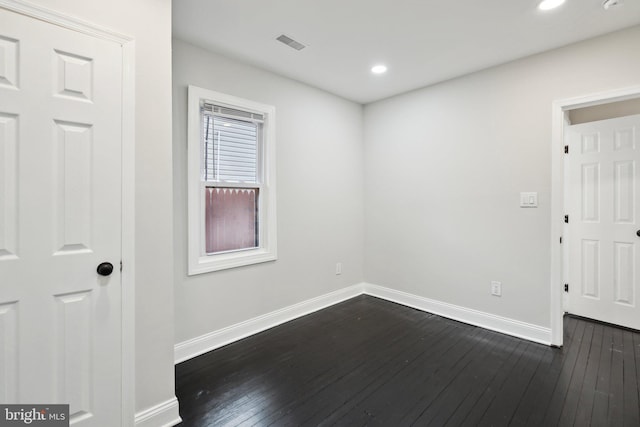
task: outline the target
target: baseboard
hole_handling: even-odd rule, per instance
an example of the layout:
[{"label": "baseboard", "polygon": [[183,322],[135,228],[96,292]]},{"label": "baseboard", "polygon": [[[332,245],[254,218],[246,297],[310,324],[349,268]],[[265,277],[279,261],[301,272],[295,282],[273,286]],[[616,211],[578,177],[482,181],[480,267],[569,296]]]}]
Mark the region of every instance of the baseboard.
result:
[{"label": "baseboard", "polygon": [[364,286],[364,293],[376,297],[455,320],[498,332],[506,334],[547,345],[551,345],[551,329],[471,309],[442,302],[392,289],[367,283]]},{"label": "baseboard", "polygon": [[178,399],[174,397],[166,401],[140,412],[136,413],[135,418],[135,427],[170,427],[176,425],[182,421],[179,412]]},{"label": "baseboard", "polygon": [[176,344],[174,354],[176,364],[228,344],[263,331],[273,327],[357,296],[363,293],[363,284],[358,284],[305,301],[296,304],[216,331]]},{"label": "baseboard", "polygon": [[281,324],[349,299],[362,294],[366,294],[434,314],[487,329],[547,345],[551,345],[551,329],[435,300],[368,283],[361,283],[290,306],[189,340],[176,344],[174,350],[175,363],[179,363]]}]

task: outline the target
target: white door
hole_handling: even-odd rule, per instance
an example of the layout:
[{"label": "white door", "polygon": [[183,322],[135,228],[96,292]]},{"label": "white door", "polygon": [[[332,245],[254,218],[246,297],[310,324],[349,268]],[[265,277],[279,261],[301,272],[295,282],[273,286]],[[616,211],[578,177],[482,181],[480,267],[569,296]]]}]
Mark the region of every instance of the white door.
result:
[{"label": "white door", "polygon": [[[0,402],[37,404],[70,403],[71,423],[80,426],[116,426],[121,424],[121,229],[122,49],[119,45],[11,12],[0,8]],[[97,275],[97,265],[109,262],[115,267],[110,276]]]},{"label": "white door", "polygon": [[640,179],[637,171],[640,166],[640,115],[582,124],[569,127],[568,182],[569,218],[568,228],[569,256],[569,276],[568,311],[574,314],[640,330],[640,310],[638,306],[640,254],[640,238],[637,234],[640,229]]}]

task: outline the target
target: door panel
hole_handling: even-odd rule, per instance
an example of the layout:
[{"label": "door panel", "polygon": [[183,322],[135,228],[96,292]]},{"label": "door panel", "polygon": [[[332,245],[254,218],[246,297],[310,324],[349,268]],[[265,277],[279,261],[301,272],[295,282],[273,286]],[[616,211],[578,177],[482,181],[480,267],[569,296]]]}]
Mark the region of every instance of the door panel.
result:
[{"label": "door panel", "polygon": [[0,402],[14,403],[18,401],[18,316],[18,309],[17,302],[11,302],[0,304],[0,330],[2,333],[0,336],[0,360],[3,362],[0,370]]},{"label": "door panel", "polygon": [[587,222],[599,222],[600,216],[600,166],[598,163],[582,164],[582,205],[582,221]]},{"label": "door panel", "polygon": [[17,134],[18,124],[16,115],[0,113],[0,225],[0,260],[11,258],[16,256],[17,250],[17,152],[18,148],[17,141]]},{"label": "door panel", "polygon": [[[119,425],[121,421],[121,280],[120,276],[121,238],[122,49],[120,45],[0,9],[0,284],[0,401],[7,403],[70,403],[71,424],[79,426]],[[108,261],[117,267],[109,277],[97,275],[96,266]]]},{"label": "door panel", "polygon": [[18,63],[19,65],[18,56],[18,40],[7,37],[0,36],[0,61],[3,65],[0,69],[0,85],[6,88],[17,89],[18,87]]},{"label": "door panel", "polygon": [[54,138],[53,145],[54,157],[53,200],[54,206],[53,211],[56,233],[54,247],[54,255],[65,255],[87,251],[91,251],[91,220],[92,178],[91,155],[93,142],[92,125],[54,120]]},{"label": "door panel", "polygon": [[635,233],[640,228],[639,207],[640,199],[637,168],[640,161],[640,152],[637,139],[640,128],[640,115],[577,125],[568,127],[569,151],[567,164],[569,180],[569,213],[570,221],[568,227],[569,249],[569,283],[568,310],[572,313],[640,330],[640,311],[637,300],[639,287],[637,269],[640,264],[640,253],[637,247],[640,239]]},{"label": "door panel", "polygon": [[635,219],[634,192],[635,162],[632,160],[614,162],[614,222],[618,224],[633,224]]},{"label": "door panel", "polygon": [[592,298],[598,299],[600,296],[600,242],[596,240],[591,240],[583,239],[581,248],[582,278],[581,284],[582,296]]},{"label": "door panel", "polygon": [[635,270],[634,262],[635,258],[635,245],[627,243],[614,242],[614,301],[619,304],[633,305],[635,301],[634,294]]},{"label": "door panel", "polygon": [[74,416],[86,416],[93,413],[91,402],[93,391],[91,385],[91,338],[92,333],[91,328],[93,313],[92,291],[79,291],[71,294],[54,296],[56,305],[55,324],[58,338],[54,356],[58,363],[55,369],[58,376],[55,380],[56,386],[56,398],[62,399],[72,407]]}]

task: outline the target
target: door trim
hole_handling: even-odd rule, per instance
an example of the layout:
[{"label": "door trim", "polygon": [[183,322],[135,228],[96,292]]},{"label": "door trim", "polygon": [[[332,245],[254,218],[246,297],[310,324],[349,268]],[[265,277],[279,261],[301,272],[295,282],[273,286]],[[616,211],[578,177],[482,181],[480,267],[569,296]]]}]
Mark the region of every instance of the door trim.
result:
[{"label": "door trim", "polygon": [[122,180],[122,244],[121,303],[122,314],[121,325],[122,354],[121,391],[122,426],[133,426],[135,415],[135,244],[135,72],[134,68],[135,46],[134,39],[130,37],[98,25],[43,7],[20,0],[0,0],[0,8],[17,13],[96,38],[120,44],[122,51]]},{"label": "door trim", "polygon": [[558,240],[563,233],[565,208],[564,145],[564,129],[568,111],[575,109],[631,99],[640,97],[640,85],[626,88],[553,101],[552,106],[551,171],[551,264],[550,275],[550,308],[551,344],[555,346],[563,346],[563,316],[564,312],[563,301],[563,247],[566,247],[567,241],[560,245]]}]

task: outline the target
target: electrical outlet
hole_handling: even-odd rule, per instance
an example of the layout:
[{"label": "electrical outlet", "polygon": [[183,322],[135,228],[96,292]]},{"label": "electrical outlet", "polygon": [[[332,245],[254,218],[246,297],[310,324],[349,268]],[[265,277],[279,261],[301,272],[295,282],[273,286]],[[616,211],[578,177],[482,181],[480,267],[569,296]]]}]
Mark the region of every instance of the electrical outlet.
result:
[{"label": "electrical outlet", "polygon": [[501,295],[501,282],[496,281],[492,281],[491,284],[491,295],[500,297]]},{"label": "electrical outlet", "polygon": [[335,273],[337,275],[341,275],[342,271],[342,265],[339,261],[337,264],[336,262],[336,266]]}]

